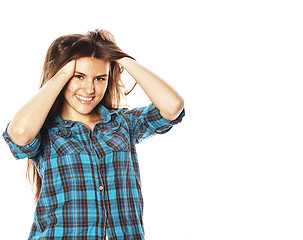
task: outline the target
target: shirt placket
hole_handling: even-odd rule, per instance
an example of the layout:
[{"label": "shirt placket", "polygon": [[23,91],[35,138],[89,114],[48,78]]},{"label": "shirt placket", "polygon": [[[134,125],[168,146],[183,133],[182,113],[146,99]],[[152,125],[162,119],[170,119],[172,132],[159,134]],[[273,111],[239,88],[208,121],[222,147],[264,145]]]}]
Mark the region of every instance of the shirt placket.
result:
[{"label": "shirt placket", "polygon": [[95,173],[98,177],[98,181],[96,184],[98,187],[99,194],[101,202],[98,206],[102,214],[101,219],[101,223],[100,227],[99,236],[105,237],[106,230],[107,212],[106,203],[106,199],[105,184],[104,184],[102,176],[104,176],[104,174],[101,167],[100,167],[104,161],[104,156],[97,150],[98,148],[98,140],[96,136],[96,129],[94,129],[94,130],[90,135],[89,141],[90,145],[90,147],[95,154],[93,156],[93,161],[94,165]]}]

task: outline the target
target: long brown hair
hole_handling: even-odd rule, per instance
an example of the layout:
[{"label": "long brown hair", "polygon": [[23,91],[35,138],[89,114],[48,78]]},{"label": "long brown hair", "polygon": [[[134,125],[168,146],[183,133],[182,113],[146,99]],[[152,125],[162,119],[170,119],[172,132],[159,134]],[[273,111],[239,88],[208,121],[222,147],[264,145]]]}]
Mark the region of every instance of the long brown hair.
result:
[{"label": "long brown hair", "polygon": [[[121,79],[121,75],[123,69],[115,60],[125,57],[132,57],[123,52],[116,44],[115,39],[111,33],[107,31],[98,29],[94,31],[90,31],[86,34],[73,34],[61,36],[52,42],[47,52],[44,63],[41,77],[40,88],[50,80],[65,64],[74,59],[78,59],[82,57],[91,57],[108,61],[110,62],[110,69],[107,89],[103,98],[100,103],[102,105],[111,110],[114,110],[120,107],[121,99],[125,93],[125,89]],[[35,193],[35,202],[37,202],[39,197],[42,185],[42,180],[36,168],[30,159],[28,159],[27,166],[27,171],[26,175],[32,188]],[[46,121],[50,121],[54,115],[60,113],[63,98],[61,92],[52,107],[46,120]]]}]

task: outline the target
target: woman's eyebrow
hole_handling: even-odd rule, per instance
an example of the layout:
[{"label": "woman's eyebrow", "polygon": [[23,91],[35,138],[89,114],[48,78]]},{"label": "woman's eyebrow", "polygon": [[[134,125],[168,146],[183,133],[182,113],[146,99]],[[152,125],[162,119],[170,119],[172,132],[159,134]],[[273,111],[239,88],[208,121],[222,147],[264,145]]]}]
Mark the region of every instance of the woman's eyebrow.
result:
[{"label": "woman's eyebrow", "polygon": [[85,76],[87,75],[81,72],[75,71],[75,73]]},{"label": "woman's eyebrow", "polygon": [[98,75],[95,77],[107,77],[109,75],[105,74],[100,74],[102,75]]},{"label": "woman's eyebrow", "polygon": [[[101,74],[99,75],[95,76],[97,77],[106,77],[109,75],[105,74]],[[83,73],[78,71],[75,71],[76,74],[79,74],[85,76],[87,75]]]}]

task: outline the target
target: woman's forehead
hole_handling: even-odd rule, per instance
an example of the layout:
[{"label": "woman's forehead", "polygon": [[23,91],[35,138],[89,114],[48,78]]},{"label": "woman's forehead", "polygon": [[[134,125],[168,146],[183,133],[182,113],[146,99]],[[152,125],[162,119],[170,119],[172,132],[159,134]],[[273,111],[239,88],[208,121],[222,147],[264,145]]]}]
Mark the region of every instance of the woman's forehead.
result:
[{"label": "woman's forehead", "polygon": [[106,71],[106,74],[109,70],[110,64],[110,62],[102,59],[100,59],[89,57],[83,57],[76,60],[76,71],[93,72],[100,72],[100,74],[104,74]]}]

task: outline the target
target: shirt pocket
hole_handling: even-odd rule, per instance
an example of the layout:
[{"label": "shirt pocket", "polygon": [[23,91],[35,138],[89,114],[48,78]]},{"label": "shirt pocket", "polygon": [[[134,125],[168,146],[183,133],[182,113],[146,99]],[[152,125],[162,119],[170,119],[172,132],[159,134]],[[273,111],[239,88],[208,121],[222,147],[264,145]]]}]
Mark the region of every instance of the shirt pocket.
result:
[{"label": "shirt pocket", "polygon": [[76,138],[75,137],[75,133],[71,132],[70,128],[66,130],[60,130],[53,132],[50,133],[50,140],[55,154],[59,156],[63,156],[72,154],[76,154],[82,151],[82,148],[80,143],[78,139]]},{"label": "shirt pocket", "polygon": [[120,126],[118,128],[108,129],[101,129],[101,136],[106,145],[110,149],[115,152],[128,152],[132,149],[131,148],[130,142],[128,138],[129,134],[127,130],[124,127]]}]

